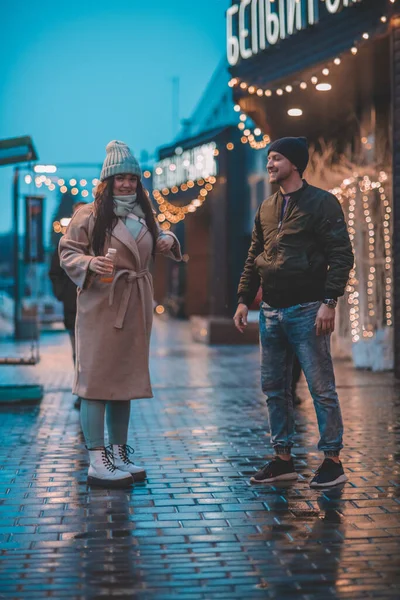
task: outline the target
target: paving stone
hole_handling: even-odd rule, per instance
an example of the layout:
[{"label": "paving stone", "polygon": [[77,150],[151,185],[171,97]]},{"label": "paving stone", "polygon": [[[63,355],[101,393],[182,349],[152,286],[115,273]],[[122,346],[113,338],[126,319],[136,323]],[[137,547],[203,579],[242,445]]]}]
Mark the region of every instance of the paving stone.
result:
[{"label": "paving stone", "polygon": [[280,600],[349,600],[398,598],[400,572],[395,557],[400,556],[400,396],[392,375],[354,371],[348,363],[340,361],[336,367],[346,433],[342,458],[350,480],[341,490],[310,490],[308,483],[321,458],[316,450],[317,434],[312,403],[303,382],[299,385],[304,402],[298,409],[295,464],[301,476],[294,485],[250,486],[248,477],[264,463],[270,451],[265,401],[259,389],[258,349],[254,347],[209,347],[192,343],[187,323],[156,320],[151,352],[151,366],[155,395],[154,399],[133,401],[129,443],[135,447],[137,462],[145,465],[149,476],[147,483],[134,486],[133,491],[89,489],[86,484],[87,457],[71,393],[72,371],[69,342],[65,333],[42,336],[42,361],[35,367],[4,367],[0,372],[0,383],[42,383],[46,393],[40,406],[0,407],[0,437],[8,442],[0,446],[0,596],[17,600],[43,598],[94,600],[110,597],[145,600],[229,600],[258,598]]}]

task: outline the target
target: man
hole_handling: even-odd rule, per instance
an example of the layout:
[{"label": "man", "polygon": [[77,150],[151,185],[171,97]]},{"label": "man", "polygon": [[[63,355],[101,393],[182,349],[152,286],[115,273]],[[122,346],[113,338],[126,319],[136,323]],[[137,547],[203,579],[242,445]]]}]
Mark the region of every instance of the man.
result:
[{"label": "man", "polygon": [[[52,256],[49,276],[52,283],[53,292],[56,298],[63,303],[64,317],[64,325],[69,334],[71,342],[74,365],[76,360],[75,343],[75,326],[77,306],[77,290],[76,286],[67,275],[60,265],[60,261],[57,247]],[[85,202],[78,202],[73,205],[73,213],[83,205],[85,205]],[[75,408],[79,409],[81,400],[78,396],[73,404]]]},{"label": "man", "polygon": [[330,335],[334,329],[337,298],[343,294],[353,262],[353,254],[342,209],[335,196],[306,182],[301,178],[309,160],[307,138],[288,138],[279,139],[269,146],[267,166],[270,182],[279,185],[280,189],[261,204],[256,215],[251,244],[238,289],[238,306],[234,318],[235,325],[241,333],[246,328],[248,309],[261,282],[264,297],[260,313],[261,367],[262,388],[267,400],[272,444],[276,456],[251,478],[251,483],[269,483],[281,480],[293,480],[297,478],[291,454],[294,435],[294,416],[292,392],[292,372],[294,356],[298,357],[314,401],[320,435],[318,448],[326,456],[311,482],[311,487],[329,487],[347,480],[339,456],[342,445],[343,426],[330,351]]}]

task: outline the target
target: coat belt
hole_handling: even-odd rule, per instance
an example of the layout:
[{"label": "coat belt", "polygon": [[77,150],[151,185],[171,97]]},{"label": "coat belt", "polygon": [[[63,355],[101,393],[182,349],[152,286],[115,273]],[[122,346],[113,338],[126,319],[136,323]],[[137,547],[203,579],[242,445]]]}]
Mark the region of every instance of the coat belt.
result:
[{"label": "coat belt", "polygon": [[121,330],[123,327],[125,316],[129,305],[133,284],[136,280],[138,282],[140,298],[142,306],[142,315],[143,321],[145,316],[144,297],[142,286],[143,279],[147,279],[151,286],[150,278],[150,274],[149,270],[145,269],[137,272],[129,269],[124,269],[116,272],[111,286],[109,297],[109,305],[113,305],[114,299],[115,287],[119,279],[124,275],[126,284],[123,291],[114,327]]}]

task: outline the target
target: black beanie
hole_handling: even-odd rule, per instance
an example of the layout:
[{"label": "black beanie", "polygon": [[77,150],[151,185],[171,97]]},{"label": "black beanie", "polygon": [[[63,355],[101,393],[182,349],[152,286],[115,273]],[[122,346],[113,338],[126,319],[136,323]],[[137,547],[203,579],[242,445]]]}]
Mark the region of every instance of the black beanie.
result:
[{"label": "black beanie", "polygon": [[268,149],[268,154],[271,152],[277,152],[281,154],[286,158],[294,165],[296,166],[301,177],[306,168],[309,160],[308,143],[307,138],[303,137],[284,137],[273,142]]}]

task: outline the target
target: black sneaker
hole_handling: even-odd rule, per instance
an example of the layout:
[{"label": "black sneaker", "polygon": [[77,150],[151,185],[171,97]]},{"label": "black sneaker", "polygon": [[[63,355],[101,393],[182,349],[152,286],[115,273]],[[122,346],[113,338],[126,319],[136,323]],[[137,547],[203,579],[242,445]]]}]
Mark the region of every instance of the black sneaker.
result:
[{"label": "black sneaker", "polygon": [[337,463],[329,458],[325,458],[325,459],[318,469],[317,469],[313,478],[310,483],[310,487],[328,487],[343,483],[347,481],[348,479],[344,472],[343,467],[341,462]]},{"label": "black sneaker", "polygon": [[253,476],[249,479],[251,483],[271,483],[277,481],[297,480],[298,476],[294,468],[293,459],[287,460],[283,460],[277,456],[268,463]]}]

